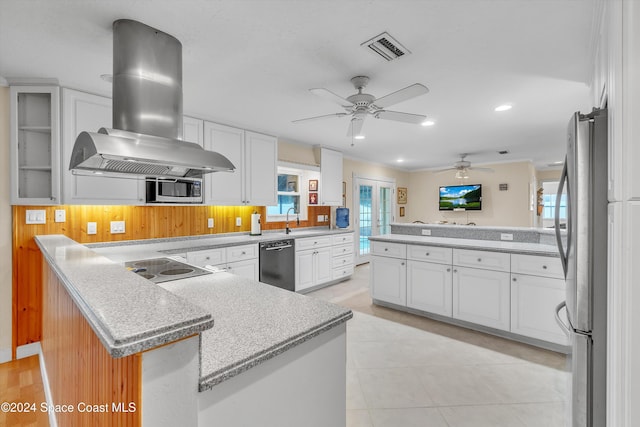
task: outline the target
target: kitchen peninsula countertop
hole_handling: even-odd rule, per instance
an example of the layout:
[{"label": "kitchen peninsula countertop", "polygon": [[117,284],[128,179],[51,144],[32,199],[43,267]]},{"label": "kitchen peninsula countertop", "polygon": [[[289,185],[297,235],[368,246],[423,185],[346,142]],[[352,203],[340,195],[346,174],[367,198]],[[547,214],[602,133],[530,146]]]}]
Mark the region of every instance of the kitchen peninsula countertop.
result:
[{"label": "kitchen peninsula countertop", "polygon": [[[36,236],[36,241],[48,263],[55,272],[109,353],[114,357],[120,357],[150,349],[201,332],[201,349],[200,390],[204,391],[346,321],[353,316],[349,309],[223,272],[168,282],[158,285],[126,270],[121,263],[129,260],[155,257],[168,242],[111,245],[95,251],[62,235]],[[190,250],[195,249],[191,238],[183,239],[170,239],[173,245],[187,245]],[[240,243],[248,243],[246,234]]]},{"label": "kitchen peninsula countertop", "polygon": [[484,240],[457,238],[422,236],[399,234],[386,234],[388,235],[372,236],[368,240],[395,243],[437,246],[465,249],[480,250],[547,256],[556,257],[560,256],[556,245],[536,243]]}]

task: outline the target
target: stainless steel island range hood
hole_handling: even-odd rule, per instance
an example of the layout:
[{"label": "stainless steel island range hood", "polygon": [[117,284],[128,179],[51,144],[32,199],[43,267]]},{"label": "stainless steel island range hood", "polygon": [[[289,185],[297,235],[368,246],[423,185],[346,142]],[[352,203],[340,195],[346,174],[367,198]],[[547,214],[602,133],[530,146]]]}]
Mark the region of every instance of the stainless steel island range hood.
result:
[{"label": "stainless steel island range hood", "polygon": [[121,19],[113,23],[113,129],[102,128],[97,132],[80,132],[73,147],[69,169],[75,172],[112,174],[122,176],[122,174],[152,177],[198,177],[205,173],[223,171],[232,171],[236,168],[226,157],[218,153],[205,150],[197,144],[183,141],[182,64],[182,47],[180,42],[172,36],[136,21]]}]

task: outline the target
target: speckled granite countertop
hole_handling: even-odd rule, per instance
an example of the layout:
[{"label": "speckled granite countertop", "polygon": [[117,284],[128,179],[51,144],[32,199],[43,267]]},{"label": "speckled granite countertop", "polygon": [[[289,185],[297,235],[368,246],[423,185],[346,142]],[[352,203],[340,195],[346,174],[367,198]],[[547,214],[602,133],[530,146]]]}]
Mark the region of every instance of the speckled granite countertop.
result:
[{"label": "speckled granite countertop", "polygon": [[452,238],[395,234],[388,234],[379,236],[371,236],[368,240],[398,243],[439,246],[466,249],[482,250],[546,256],[559,256],[558,250],[555,245],[551,245],[536,243],[513,242],[505,241],[478,240],[458,238]]},{"label": "speckled granite countertop", "polygon": [[[61,278],[74,300],[106,347],[115,358],[151,348],[201,331],[201,377],[199,388],[204,391],[332,328],[352,318],[351,310],[329,303],[224,272],[155,284],[125,269],[122,264],[130,260],[166,256],[166,249],[180,252],[283,238],[281,234],[273,233],[255,237],[240,235],[199,239],[183,238],[148,241],[124,242],[119,245],[93,245],[89,248],[63,236],[37,236],[36,240],[50,265]],[[290,237],[298,237],[349,232],[352,230],[325,230],[293,233]]]},{"label": "speckled granite countertop", "polygon": [[37,243],[50,267],[55,271],[71,297],[109,353],[114,357],[122,357],[149,349],[207,330],[213,326],[214,321],[209,311],[182,298],[129,271],[105,257],[62,235],[35,236]]},{"label": "speckled granite countertop", "polygon": [[203,333],[201,337],[201,370],[200,391],[204,391],[346,321],[352,317],[351,310],[319,300],[224,272],[209,275],[162,283],[163,288],[211,312],[216,322],[213,328]]},{"label": "speckled granite countertop", "polygon": [[187,251],[196,251],[224,247],[278,240],[289,238],[300,238],[323,235],[330,235],[348,233],[354,233],[349,229],[331,229],[324,227],[322,228],[305,228],[293,229],[292,233],[287,235],[283,232],[267,232],[258,236],[252,236],[247,233],[230,233],[211,235],[139,240],[87,244],[88,247],[116,262],[124,262],[129,260],[159,257],[170,255],[184,256]]}]

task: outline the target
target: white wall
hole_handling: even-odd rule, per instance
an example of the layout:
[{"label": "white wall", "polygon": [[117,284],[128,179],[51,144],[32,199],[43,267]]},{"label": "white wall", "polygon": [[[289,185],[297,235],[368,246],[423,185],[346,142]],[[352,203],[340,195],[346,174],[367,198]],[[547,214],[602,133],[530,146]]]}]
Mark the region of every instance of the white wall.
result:
[{"label": "white wall", "polygon": [[9,169],[10,159],[9,147],[10,133],[10,102],[9,87],[0,87],[0,174],[2,174],[0,178],[0,363],[11,359],[12,333],[12,213],[10,203]]},{"label": "white wall", "polygon": [[[533,225],[533,216],[535,212],[530,209],[532,190],[535,198],[535,170],[530,162],[516,162],[482,166],[494,169],[494,173],[469,170],[468,184],[482,184],[482,210],[461,212],[439,211],[439,187],[443,185],[456,185],[461,183],[455,177],[455,171],[436,173],[429,171],[414,172],[409,175],[408,197],[408,222],[419,220],[428,223],[445,221],[465,224],[471,222],[484,226],[496,225],[501,226],[519,226],[528,227]],[[508,184],[508,191],[500,191],[498,186],[502,183]]]}]

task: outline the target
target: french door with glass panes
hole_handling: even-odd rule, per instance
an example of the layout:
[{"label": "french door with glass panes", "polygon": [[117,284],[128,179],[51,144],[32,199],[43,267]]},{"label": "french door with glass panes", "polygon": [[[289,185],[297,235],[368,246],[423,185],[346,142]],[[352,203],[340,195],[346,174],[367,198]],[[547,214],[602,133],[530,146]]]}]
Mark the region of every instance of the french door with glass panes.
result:
[{"label": "french door with glass panes", "polygon": [[395,181],[388,181],[381,179],[375,179],[359,177],[354,177],[354,204],[353,215],[354,228],[356,236],[356,264],[361,264],[369,262],[370,244],[368,237],[390,233],[390,225],[393,220],[395,188]]}]

